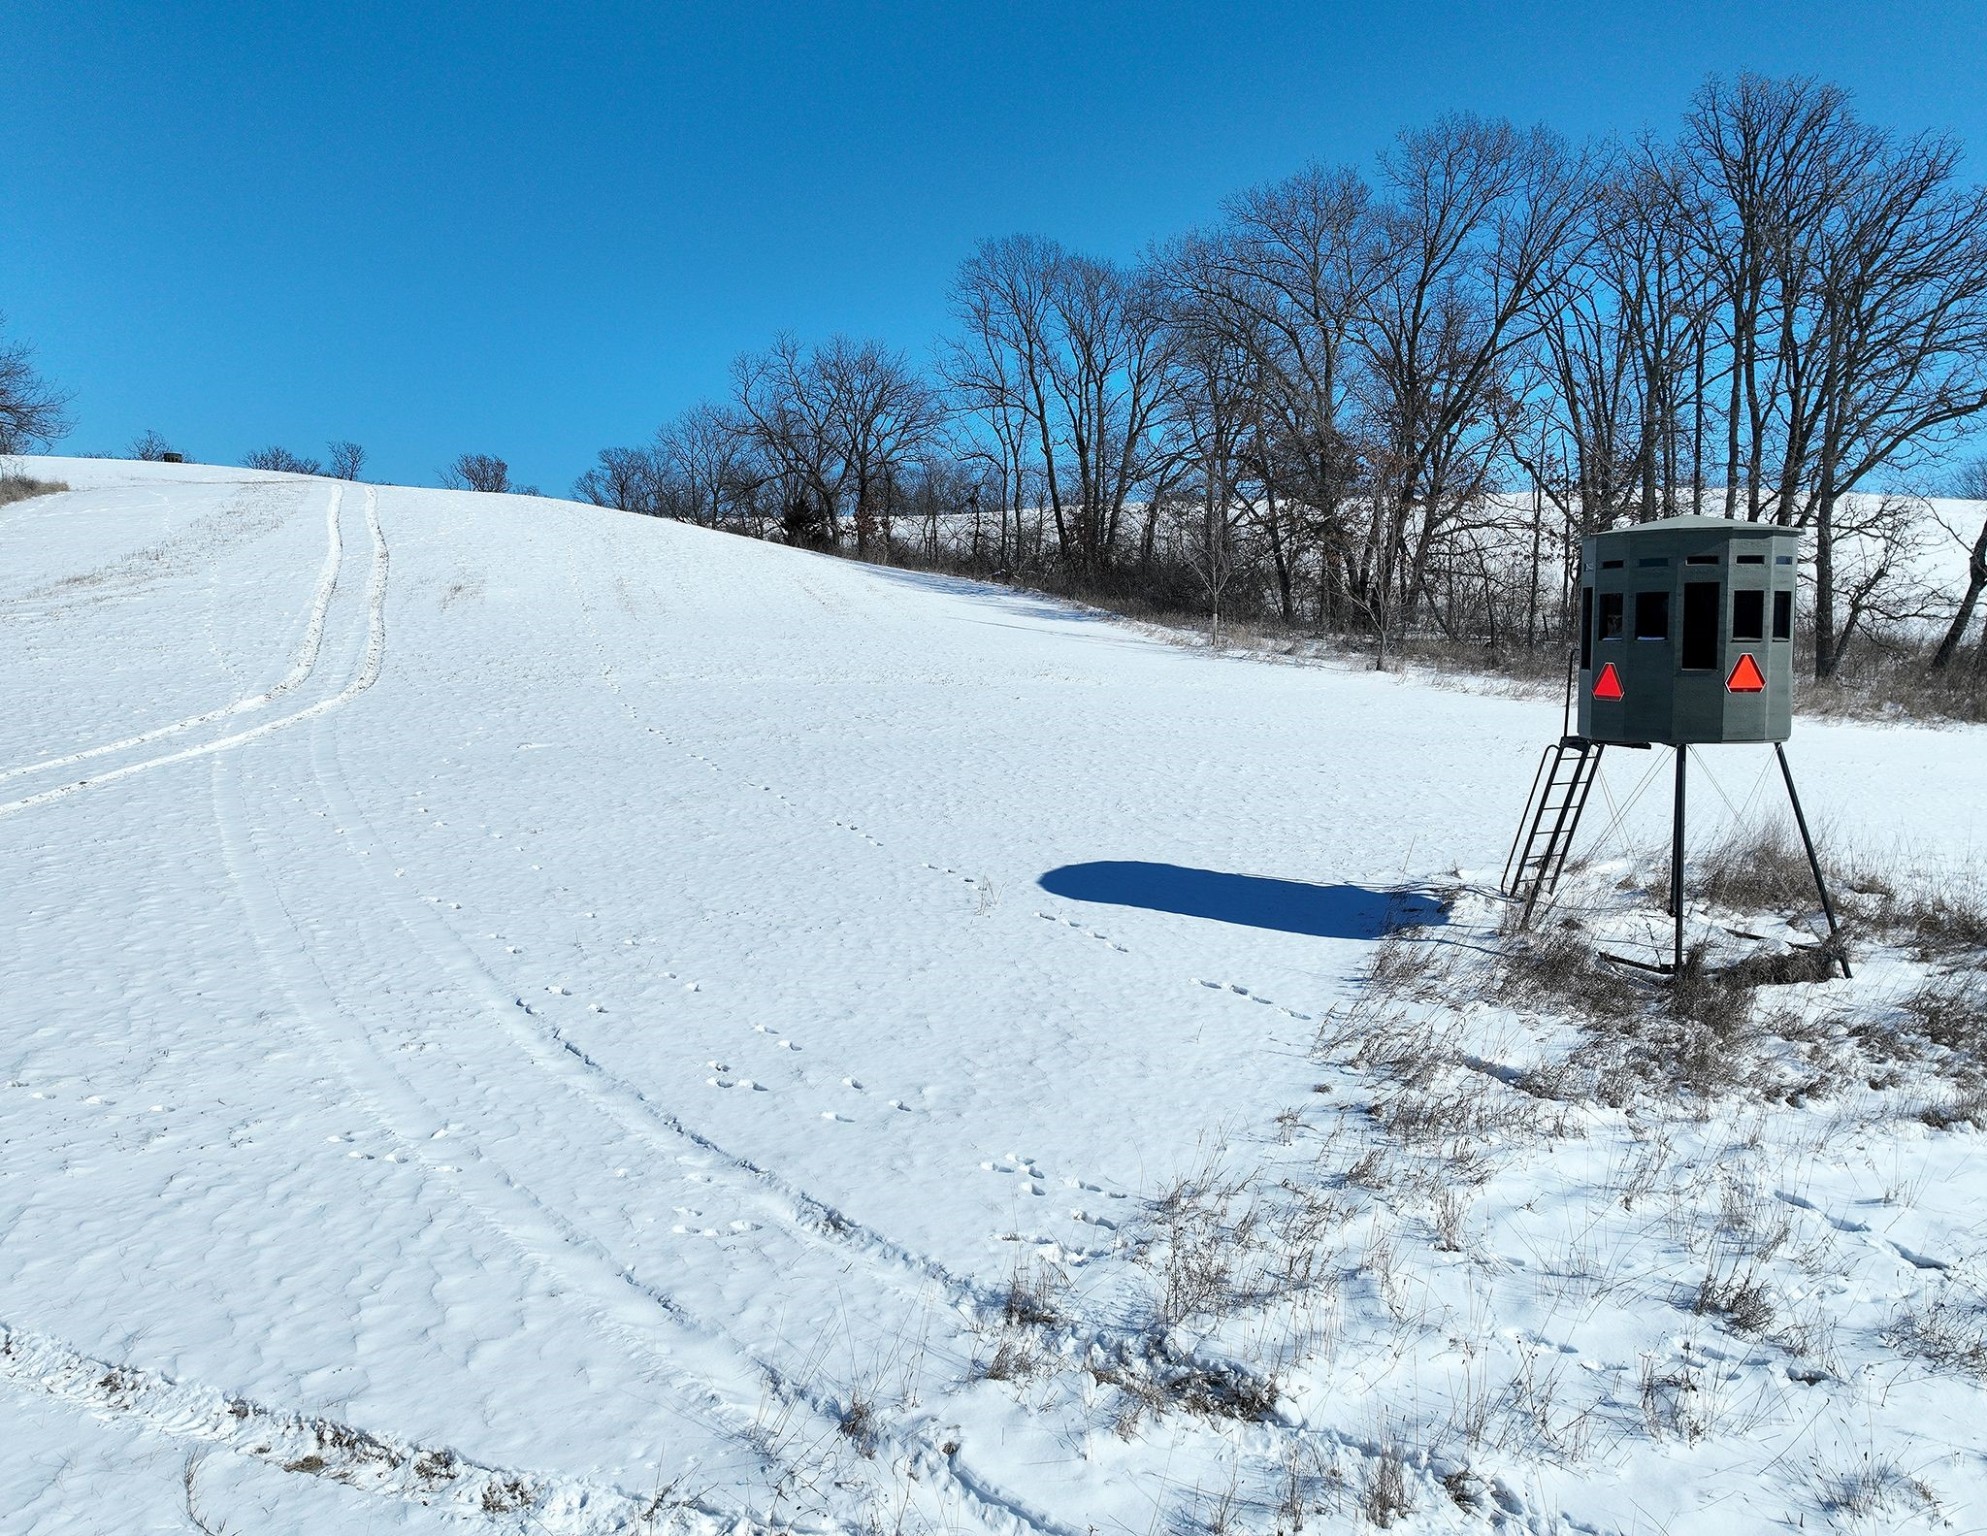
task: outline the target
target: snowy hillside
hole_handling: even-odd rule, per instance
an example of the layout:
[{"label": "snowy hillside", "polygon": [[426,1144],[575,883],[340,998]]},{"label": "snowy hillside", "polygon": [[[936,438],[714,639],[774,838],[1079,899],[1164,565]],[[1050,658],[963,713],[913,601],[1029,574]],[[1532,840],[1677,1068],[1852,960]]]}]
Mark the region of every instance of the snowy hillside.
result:
[{"label": "snowy hillside", "polygon": [[[1390,926],[1463,954],[1496,929],[1491,888],[1557,710],[1327,668],[1208,658],[1075,608],[575,505],[191,467],[44,459],[25,466],[77,489],[0,510],[0,1531],[315,1532],[817,1529],[1048,1533],[1347,1527],[1373,1517],[1413,1530],[1754,1531],[1851,1521],[1968,1530],[1987,1521],[1982,1377],[1899,1346],[1899,1317],[1977,1306],[1987,1268],[1987,1166],[1981,1133],[1866,1113],[1844,1092],[1718,1118],[1663,1105],[1541,1105],[1512,1086],[1557,1036],[1535,1013],[1474,1003],[1445,1026],[1469,1038],[1417,1089],[1467,1103],[1472,1150],[1406,1135],[1369,1044],[1403,1018],[1357,1011]],[[1982,733],[1799,724],[1789,749],[1824,837],[1896,860],[1987,861]],[[1765,1225],[1760,1283],[1827,1344],[1730,1327],[1688,1300],[1735,1231]],[[1706,754],[1730,802],[1773,806],[1764,748]],[[1658,790],[1613,835],[1624,846],[1659,828]],[[1827,998],[1907,985],[1879,964]]]}]

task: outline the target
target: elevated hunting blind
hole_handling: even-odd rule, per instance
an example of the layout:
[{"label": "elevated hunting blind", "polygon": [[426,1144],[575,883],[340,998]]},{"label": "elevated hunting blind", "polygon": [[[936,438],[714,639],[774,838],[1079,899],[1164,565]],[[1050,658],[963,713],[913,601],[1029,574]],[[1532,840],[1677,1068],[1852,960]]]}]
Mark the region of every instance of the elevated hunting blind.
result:
[{"label": "elevated hunting blind", "polygon": [[1591,535],[1582,544],[1578,735],[1596,743],[1668,745],[1784,741],[1792,731],[1793,619],[1799,533],[1795,530],[1717,518],[1682,517]]},{"label": "elevated hunting blind", "polygon": [[1675,935],[1672,972],[1683,962],[1683,856],[1687,752],[1692,745],[1772,743],[1844,975],[1850,970],[1783,746],[1791,732],[1799,530],[1693,515],[1634,525],[1586,536],[1582,543],[1578,647],[1569,660],[1569,706],[1577,695],[1577,727],[1545,750],[1505,872],[1504,893],[1522,901],[1521,927],[1557,884],[1606,747],[1675,749],[1675,781],[1670,896]]}]

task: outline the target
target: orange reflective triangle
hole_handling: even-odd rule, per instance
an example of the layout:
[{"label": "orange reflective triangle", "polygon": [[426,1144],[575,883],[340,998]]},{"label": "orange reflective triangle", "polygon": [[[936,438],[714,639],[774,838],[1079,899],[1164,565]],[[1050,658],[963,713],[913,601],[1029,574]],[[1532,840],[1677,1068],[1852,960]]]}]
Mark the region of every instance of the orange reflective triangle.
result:
[{"label": "orange reflective triangle", "polygon": [[1616,701],[1623,698],[1623,689],[1614,664],[1610,662],[1604,665],[1592,688],[1592,697],[1599,700]]},{"label": "orange reflective triangle", "polygon": [[1763,691],[1766,685],[1762,673],[1751,653],[1742,653],[1733,668],[1727,682],[1728,691],[1736,693],[1754,693]]}]

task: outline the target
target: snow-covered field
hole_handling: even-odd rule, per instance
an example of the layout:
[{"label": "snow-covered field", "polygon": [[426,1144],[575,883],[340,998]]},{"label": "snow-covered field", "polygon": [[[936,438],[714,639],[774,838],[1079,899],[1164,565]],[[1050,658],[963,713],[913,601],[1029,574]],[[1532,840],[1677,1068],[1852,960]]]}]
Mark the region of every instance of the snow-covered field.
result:
[{"label": "snow-covered field", "polygon": [[[77,488],[0,510],[0,1531],[45,1532],[795,1529],[1056,1533],[1343,1528],[1374,1515],[1413,1529],[1635,1532],[1987,1526],[1987,1397],[1980,1374],[1910,1347],[1912,1317],[1973,1318],[1987,1277],[1987,1163],[1978,1131],[1934,1129],[1843,1089],[1727,1112],[1547,1103],[1512,1086],[1560,1037],[1552,1021],[1480,1000],[1420,1013],[1454,1048],[1409,1089],[1368,1047],[1408,1016],[1359,1013],[1362,981],[1393,922],[1462,954],[1495,930],[1494,879],[1556,710],[1357,673],[1199,655],[1074,608],[575,505],[178,466],[42,459],[24,467]],[[1979,731],[1799,725],[1790,751],[1825,835],[1900,863],[1987,860],[1987,740]],[[1707,753],[1706,838],[1729,800],[1774,804],[1767,753]],[[1741,1329],[1691,1298],[1746,1263],[1775,1324]],[[1915,979],[1881,961],[1810,994],[1874,1007]],[[1457,1106],[1454,1134],[1415,1137],[1400,1114],[1407,1091]],[[1615,836],[1650,837],[1660,788]]]}]

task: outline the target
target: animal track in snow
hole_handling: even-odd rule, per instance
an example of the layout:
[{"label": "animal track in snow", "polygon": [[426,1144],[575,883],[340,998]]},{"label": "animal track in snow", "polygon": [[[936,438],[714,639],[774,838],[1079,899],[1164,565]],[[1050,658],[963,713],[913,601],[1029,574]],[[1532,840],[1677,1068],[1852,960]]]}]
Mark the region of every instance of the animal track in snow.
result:
[{"label": "animal track in snow", "polygon": [[[1056,925],[1067,927],[1090,939],[1101,943],[1118,953],[1130,954],[1129,949],[1105,934],[1089,929],[1082,924],[1070,919],[1054,914],[1037,910],[1035,916]],[[969,876],[968,883],[973,883]]]},{"label": "animal track in snow", "polygon": [[1194,985],[1208,990],[1235,995],[1257,1004],[1274,1008],[1283,1015],[1296,1020],[1310,1022],[1313,1016],[1287,1007],[1237,984],[1192,977],[1190,981]]},{"label": "animal track in snow", "polygon": [[1027,1192],[1035,1197],[1045,1195],[1046,1177],[1036,1165],[1033,1159],[1010,1151],[1000,1159],[983,1161],[980,1166],[985,1171],[1016,1175],[1024,1182]]}]

